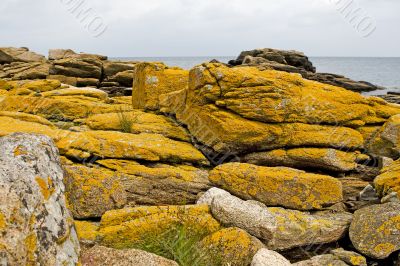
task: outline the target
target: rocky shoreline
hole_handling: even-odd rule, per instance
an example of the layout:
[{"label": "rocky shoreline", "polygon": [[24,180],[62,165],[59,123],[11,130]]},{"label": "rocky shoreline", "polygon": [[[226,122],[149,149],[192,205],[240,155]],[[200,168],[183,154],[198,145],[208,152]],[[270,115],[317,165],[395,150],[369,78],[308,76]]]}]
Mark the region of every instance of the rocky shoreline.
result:
[{"label": "rocky shoreline", "polygon": [[373,85],[330,74],[318,73],[306,56],[298,52],[261,49],[245,52],[228,64],[210,61],[194,67],[190,71],[158,63],[108,61],[104,55],[77,54],[71,50],[51,50],[47,59],[24,48],[0,48],[0,146],[3,152],[0,156],[0,265],[249,265],[253,266],[300,265],[400,265],[400,160],[400,106],[377,97],[367,97],[358,93],[378,88]]}]

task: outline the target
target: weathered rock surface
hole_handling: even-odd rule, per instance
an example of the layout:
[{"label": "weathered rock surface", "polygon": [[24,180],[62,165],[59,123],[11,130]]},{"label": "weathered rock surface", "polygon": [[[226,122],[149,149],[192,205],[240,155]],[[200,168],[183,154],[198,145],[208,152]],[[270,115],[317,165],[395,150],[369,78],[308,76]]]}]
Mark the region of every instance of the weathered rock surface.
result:
[{"label": "weathered rock surface", "polygon": [[50,64],[39,62],[13,62],[9,64],[0,65],[0,78],[4,79],[19,80],[24,80],[29,79],[27,80],[40,79],[46,79],[49,74]]},{"label": "weathered rock surface", "polygon": [[229,62],[232,65],[242,65],[258,66],[263,69],[271,69],[288,72],[301,74],[304,78],[344,88],[355,91],[371,91],[383,88],[364,81],[355,81],[341,75],[326,73],[317,73],[315,68],[310,60],[303,53],[295,51],[289,51],[266,48],[260,49],[242,52],[237,59]]},{"label": "weathered rock surface", "polygon": [[0,240],[0,262],[4,265],[73,265],[78,264],[79,250],[79,244],[69,211],[66,207],[64,195],[63,173],[58,156],[58,152],[50,138],[44,136],[24,134],[15,134],[8,137],[0,138],[0,147],[1,151],[0,158],[0,231],[2,236]]},{"label": "weathered rock surface", "polygon": [[384,125],[374,136],[366,146],[369,152],[376,155],[381,156],[388,157],[394,159],[400,158],[400,115],[395,115],[388,120]]},{"label": "weathered rock surface", "polygon": [[42,62],[46,61],[46,58],[42,55],[40,55],[31,51],[30,52],[28,48],[22,47],[24,48],[5,47],[1,47],[0,50],[0,64],[8,64],[14,62]]},{"label": "weathered rock surface", "polygon": [[400,203],[388,203],[386,204],[369,206],[355,212],[353,220],[350,227],[350,239],[357,250],[363,254],[376,259],[385,259],[394,252],[400,250]]},{"label": "weathered rock surface", "polygon": [[168,93],[187,88],[189,76],[188,75],[188,71],[178,68],[172,68],[168,67],[162,63],[142,63],[135,65],[134,72],[133,90],[132,95],[133,107],[137,109],[156,110],[160,109],[159,102],[159,96]]},{"label": "weathered rock surface", "polygon": [[108,58],[107,56],[94,54],[82,53],[77,53],[70,49],[50,49],[49,52],[48,59],[51,60],[57,60],[69,58],[88,58],[100,60],[107,60]]},{"label": "weathered rock surface", "polygon": [[109,248],[101,246],[95,246],[90,249],[83,252],[82,257],[82,266],[95,266],[99,265],[108,266],[133,266],[131,265],[140,266],[179,266],[176,262],[169,260],[151,253],[146,252],[141,250],[132,249],[120,250]]},{"label": "weathered rock surface", "polygon": [[200,243],[201,247],[205,249],[210,253],[215,255],[221,261],[217,262],[223,265],[231,265],[233,266],[248,265],[251,263],[252,257],[256,254],[258,250],[265,246],[256,238],[250,235],[245,231],[241,229],[232,227],[234,228],[230,228],[222,229],[210,235],[205,237]]},{"label": "weathered rock surface", "polygon": [[[276,157],[272,150],[282,149],[286,151],[301,148],[325,149],[331,155],[316,159],[319,155],[298,155],[282,164],[298,166],[297,159],[313,167],[346,172],[354,170],[357,166],[358,160],[368,160],[368,156],[363,155],[359,152],[354,153],[353,150],[362,150],[364,143],[364,137],[356,128],[382,124],[393,115],[398,114],[400,110],[398,106],[389,104],[377,98],[368,98],[344,89],[303,79],[299,75],[269,70],[262,71],[253,67],[242,67],[232,68],[219,64],[208,63],[194,68],[190,72],[188,89],[160,95],[161,111],[174,114],[180,122],[186,125],[192,136],[206,148],[211,148],[214,152],[222,155],[232,153],[246,159],[245,155],[251,152],[251,159],[264,165],[268,161],[280,161],[290,156],[279,154]],[[319,149],[320,154],[325,152]]]},{"label": "weathered rock surface", "polygon": [[331,254],[339,258],[343,261],[349,265],[360,266],[367,266],[367,262],[366,258],[359,254],[355,252],[349,251],[347,251],[341,248],[337,249],[330,251]]},{"label": "weathered rock surface", "polygon": [[312,215],[313,214],[280,208],[268,208],[260,203],[251,201],[244,201],[231,195],[227,192],[216,188],[212,188],[203,197],[199,199],[198,203],[205,204],[209,204],[214,217],[224,225],[238,227],[244,230],[263,241],[269,249],[276,250],[283,250],[301,246],[317,244],[334,242],[342,238],[345,234],[349,226],[351,219],[351,214],[345,213],[333,213],[325,212]]},{"label": "weathered rock surface", "polygon": [[258,251],[253,258],[251,264],[251,266],[291,266],[292,264],[288,260],[278,253],[274,251],[263,248]]},{"label": "weathered rock surface", "polygon": [[196,205],[192,206],[188,206],[162,206],[140,207],[109,211],[104,214],[101,220],[101,224],[99,232],[101,244],[110,247],[121,249],[134,247],[144,240],[149,237],[158,237],[164,232],[173,228],[178,225],[184,225],[187,230],[201,234],[206,235],[216,232],[220,229],[219,223],[214,219],[209,211],[208,205]]},{"label": "weathered rock surface", "polygon": [[400,195],[400,161],[398,160],[397,160],[383,169],[380,175],[375,178],[374,182],[374,186],[377,192],[380,197],[384,197],[393,192],[397,192],[398,195]]},{"label": "weathered rock surface", "polygon": [[258,165],[271,166],[285,166],[300,169],[308,168],[319,169],[323,169],[328,171],[343,172],[353,171],[357,169],[357,162],[363,159],[368,159],[368,157],[359,153],[353,152],[346,152],[334,149],[318,148],[296,148],[287,150],[283,149],[261,152],[257,152],[248,154],[242,158],[242,161]]},{"label": "weathered rock surface", "polygon": [[343,200],[341,182],[331,176],[312,174],[295,169],[280,167],[263,167],[250,164],[236,163],[229,163],[218,166],[211,171],[209,177],[210,181],[228,191],[244,199],[251,200],[256,200],[270,206],[281,206],[294,209],[303,210],[321,209],[326,206],[330,206]]},{"label": "weathered rock surface", "polygon": [[50,68],[50,75],[60,75],[72,77],[85,78],[89,78],[100,79],[102,72],[102,64],[100,60],[88,58],[69,58],[65,59],[55,60]]},{"label": "weathered rock surface", "polygon": [[149,166],[142,165],[133,161],[115,160],[110,159],[97,161],[97,166],[92,167],[88,167],[80,165],[69,165],[65,166],[66,174],[67,197],[75,218],[87,218],[100,217],[107,211],[120,208],[126,206],[128,202],[130,206],[139,205],[162,205],[185,204],[195,203],[200,194],[210,188],[207,171],[201,170],[191,166],[172,166],[165,164],[156,164]]},{"label": "weathered rock surface", "polygon": [[333,266],[346,266],[350,265],[348,264],[343,261],[338,257],[331,254],[327,254],[323,255],[319,255],[314,257],[309,260],[299,262],[292,264],[295,266],[324,266],[328,265]]}]

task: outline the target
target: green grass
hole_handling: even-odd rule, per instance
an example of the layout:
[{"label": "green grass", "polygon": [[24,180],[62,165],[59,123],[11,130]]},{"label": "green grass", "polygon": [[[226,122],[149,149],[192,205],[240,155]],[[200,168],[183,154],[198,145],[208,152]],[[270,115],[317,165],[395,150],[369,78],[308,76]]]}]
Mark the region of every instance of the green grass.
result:
[{"label": "green grass", "polygon": [[131,133],[132,131],[132,126],[134,123],[133,119],[125,112],[121,109],[118,113],[118,115],[121,131],[125,133]]},{"label": "green grass", "polygon": [[205,235],[195,233],[191,230],[180,224],[177,224],[162,234],[160,235],[147,235],[136,248],[176,261],[181,266],[205,266],[220,265],[216,255],[211,253],[205,249],[201,248],[199,244]]}]

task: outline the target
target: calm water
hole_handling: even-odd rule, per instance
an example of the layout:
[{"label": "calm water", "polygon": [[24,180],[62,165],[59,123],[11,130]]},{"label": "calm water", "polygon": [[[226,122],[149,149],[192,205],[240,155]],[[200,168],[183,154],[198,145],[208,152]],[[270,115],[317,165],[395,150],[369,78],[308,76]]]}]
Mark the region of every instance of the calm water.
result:
[{"label": "calm water", "polygon": [[[310,57],[310,59],[316,67],[318,72],[323,72],[339,74],[343,75],[355,80],[364,80],[387,88],[391,91],[400,90],[400,58],[362,58],[340,57]],[[171,66],[178,66],[186,69],[190,69],[194,66],[213,59],[227,63],[229,60],[237,58],[235,56],[227,57],[209,56],[211,57],[151,57],[113,58],[121,60],[154,61],[161,61]],[[382,90],[377,92],[373,92],[372,94],[382,94]]]}]

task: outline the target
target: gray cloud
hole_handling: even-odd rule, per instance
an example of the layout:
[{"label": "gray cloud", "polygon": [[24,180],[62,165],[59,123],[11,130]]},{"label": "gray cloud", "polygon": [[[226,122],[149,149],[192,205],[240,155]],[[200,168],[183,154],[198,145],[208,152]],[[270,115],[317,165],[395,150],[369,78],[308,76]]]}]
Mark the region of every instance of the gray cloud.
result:
[{"label": "gray cloud", "polygon": [[110,56],[190,56],[213,55],[237,55],[241,50],[262,47],[269,47],[300,50],[309,55],[318,56],[400,56],[398,26],[400,22],[400,1],[394,0],[379,1],[367,0],[356,0],[362,9],[376,20],[376,31],[367,38],[362,38],[335,8],[332,2],[341,0],[205,0],[200,1],[190,0],[85,0],[86,4],[95,10],[108,25],[107,32],[95,39],[67,9],[65,2],[79,0],[1,0],[0,5],[0,46],[27,46],[36,51],[46,53],[49,48],[71,48],[76,50],[106,54]]}]

